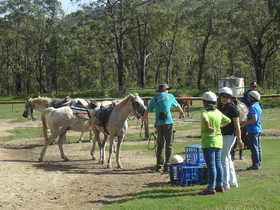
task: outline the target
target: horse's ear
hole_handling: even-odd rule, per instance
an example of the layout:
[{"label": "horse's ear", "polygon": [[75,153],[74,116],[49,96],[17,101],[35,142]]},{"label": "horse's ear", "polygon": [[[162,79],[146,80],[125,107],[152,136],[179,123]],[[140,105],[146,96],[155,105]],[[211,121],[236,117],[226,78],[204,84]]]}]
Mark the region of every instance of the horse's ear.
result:
[{"label": "horse's ear", "polygon": [[135,97],[133,94],[129,93],[129,94],[131,97]]}]

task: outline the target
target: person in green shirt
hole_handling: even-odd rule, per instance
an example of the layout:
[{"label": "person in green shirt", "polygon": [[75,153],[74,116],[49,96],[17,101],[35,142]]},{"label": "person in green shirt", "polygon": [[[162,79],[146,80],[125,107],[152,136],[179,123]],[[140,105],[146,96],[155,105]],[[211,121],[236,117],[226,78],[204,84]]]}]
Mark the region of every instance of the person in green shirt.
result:
[{"label": "person in green shirt", "polygon": [[208,169],[209,175],[209,184],[206,190],[199,192],[199,195],[217,194],[215,192],[225,192],[222,186],[223,182],[223,169],[221,163],[221,151],[223,146],[223,142],[222,135],[220,129],[221,128],[229,124],[231,121],[228,117],[223,114],[218,110],[215,107],[217,100],[216,94],[210,91],[203,93],[202,99],[205,110],[201,114],[201,130],[202,146],[204,158]]}]

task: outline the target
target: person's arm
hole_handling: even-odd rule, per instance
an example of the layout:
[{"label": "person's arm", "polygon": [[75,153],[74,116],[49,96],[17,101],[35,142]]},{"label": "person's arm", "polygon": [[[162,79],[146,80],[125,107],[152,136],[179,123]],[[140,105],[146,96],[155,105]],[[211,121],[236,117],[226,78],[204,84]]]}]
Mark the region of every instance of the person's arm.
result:
[{"label": "person's arm", "polygon": [[141,123],[143,123],[148,115],[149,113],[149,111],[145,110],[144,114],[141,120]]},{"label": "person's arm", "polygon": [[251,114],[252,118],[251,120],[243,122],[242,125],[244,127],[249,124],[252,124],[256,122],[257,120],[258,119],[256,114]]},{"label": "person's arm", "polygon": [[178,104],[177,109],[178,109],[180,113],[179,116],[180,118],[184,116],[184,113],[180,105],[181,104]]},{"label": "person's arm", "polygon": [[215,131],[215,129],[211,127],[210,128],[210,124],[208,118],[204,118],[202,121],[203,125],[206,127],[206,131],[212,133],[216,132]]},{"label": "person's arm", "polygon": [[237,142],[239,148],[242,149],[243,147],[243,143],[241,139],[241,133],[240,128],[239,117],[235,117],[237,118],[233,118],[233,120],[235,127]]},{"label": "person's arm", "polygon": [[228,123],[229,125],[231,121],[227,122],[225,122],[220,125],[220,128],[222,128],[228,125]]}]

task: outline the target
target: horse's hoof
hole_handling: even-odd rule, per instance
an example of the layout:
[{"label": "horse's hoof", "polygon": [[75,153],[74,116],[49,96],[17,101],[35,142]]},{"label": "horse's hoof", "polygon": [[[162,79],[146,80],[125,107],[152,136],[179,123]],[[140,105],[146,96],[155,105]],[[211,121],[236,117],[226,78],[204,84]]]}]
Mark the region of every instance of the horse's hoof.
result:
[{"label": "horse's hoof", "polygon": [[95,160],[98,159],[94,156],[92,156],[92,160]]},{"label": "horse's hoof", "polygon": [[83,143],[80,141],[80,140],[76,142],[78,143]]},{"label": "horse's hoof", "polygon": [[42,162],[43,160],[43,158],[39,158],[39,162]]},{"label": "horse's hoof", "polygon": [[121,165],[118,166],[119,169],[123,169],[123,166]]},{"label": "horse's hoof", "polygon": [[108,165],[107,167],[108,169],[112,169],[112,165]]},{"label": "horse's hoof", "polygon": [[68,158],[64,158],[64,161],[69,161],[69,159]]}]

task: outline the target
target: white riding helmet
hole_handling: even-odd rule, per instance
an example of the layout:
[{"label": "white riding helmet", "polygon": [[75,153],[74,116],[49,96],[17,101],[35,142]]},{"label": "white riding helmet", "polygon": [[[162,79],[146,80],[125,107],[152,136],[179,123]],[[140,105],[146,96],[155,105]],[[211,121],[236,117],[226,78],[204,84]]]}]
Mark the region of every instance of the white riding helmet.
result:
[{"label": "white riding helmet", "polygon": [[259,92],[255,91],[251,91],[250,90],[249,95],[253,100],[254,98],[254,101],[259,101],[261,97],[260,96]]},{"label": "white riding helmet", "polygon": [[203,100],[211,102],[217,102],[217,97],[215,93],[210,91],[208,91],[204,93],[202,97],[202,101]]},{"label": "white riding helmet", "polygon": [[170,164],[174,165],[175,164],[182,164],[184,161],[183,157],[179,155],[176,154],[172,156],[170,162]]},{"label": "white riding helmet", "polygon": [[226,94],[230,96],[234,95],[233,94],[232,90],[228,87],[224,87],[220,89],[219,94]]}]

